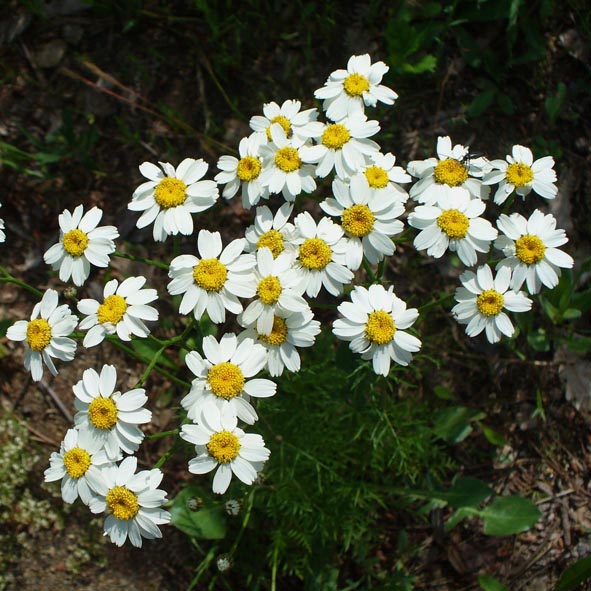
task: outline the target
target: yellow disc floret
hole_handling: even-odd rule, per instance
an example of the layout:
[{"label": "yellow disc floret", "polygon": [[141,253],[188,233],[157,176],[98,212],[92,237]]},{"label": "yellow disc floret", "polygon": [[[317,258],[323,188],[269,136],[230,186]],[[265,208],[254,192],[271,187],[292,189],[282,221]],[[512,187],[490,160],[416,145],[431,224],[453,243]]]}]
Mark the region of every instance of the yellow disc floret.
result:
[{"label": "yellow disc floret", "polygon": [[387,312],[383,310],[379,310],[369,313],[365,328],[365,336],[367,340],[378,345],[384,345],[392,341],[393,338],[396,331],[395,323],[391,315]]},{"label": "yellow disc floret", "polygon": [[437,224],[442,231],[451,239],[461,239],[465,237],[469,228],[469,218],[459,210],[451,209],[442,212],[442,213],[437,219]]},{"label": "yellow disc floret", "polygon": [[202,259],[193,269],[193,277],[196,285],[209,292],[219,292],[225,284],[227,277],[227,268],[216,258],[210,259]]},{"label": "yellow disc floret", "polygon": [[332,250],[325,241],[319,238],[310,238],[305,240],[299,249],[299,260],[304,267],[311,270],[320,270],[325,268],[332,259]]},{"label": "yellow disc floret", "polygon": [[64,466],[69,476],[75,479],[82,477],[87,471],[91,464],[90,454],[86,450],[76,447],[64,453],[63,460]]},{"label": "yellow disc floret", "polygon": [[302,165],[302,161],[298,152],[294,147],[286,146],[276,151],[274,160],[277,167],[285,173],[290,173],[299,169]]},{"label": "yellow disc floret", "polygon": [[73,257],[79,257],[83,255],[89,243],[89,239],[86,233],[78,229],[72,229],[63,236],[62,244],[65,251]]},{"label": "yellow disc floret", "polygon": [[538,236],[526,234],[515,241],[515,253],[519,260],[528,265],[537,263],[544,258],[546,247]]},{"label": "yellow disc floret", "polygon": [[186,192],[187,185],[181,180],[176,178],[166,177],[159,182],[154,191],[154,198],[157,204],[163,209],[167,209],[181,205],[184,203],[187,197]]},{"label": "yellow disc floret", "polygon": [[127,309],[127,303],[124,297],[114,294],[113,295],[107,296],[102,304],[98,307],[97,314],[99,323],[111,323],[116,324],[121,321]]},{"label": "yellow disc floret", "polygon": [[375,219],[374,215],[367,205],[361,204],[356,204],[344,210],[342,214],[342,226],[344,230],[353,236],[358,237],[363,237],[369,234],[373,229]]},{"label": "yellow disc floret", "polygon": [[257,243],[257,249],[265,247],[269,248],[275,259],[284,249],[284,237],[278,230],[272,229],[267,232],[261,235]]},{"label": "yellow disc floret", "polygon": [[434,170],[435,181],[439,184],[445,184],[452,187],[461,186],[468,178],[468,168],[461,162],[452,158],[447,158],[447,159],[439,161]]},{"label": "yellow disc floret", "polygon": [[368,167],[365,171],[365,175],[369,185],[372,188],[379,189],[384,188],[388,185],[389,179],[388,174],[384,168],[373,165]]},{"label": "yellow disc floret", "polygon": [[206,445],[209,455],[215,459],[219,463],[227,463],[232,461],[238,456],[241,445],[237,436],[225,430],[212,434],[209,441]]},{"label": "yellow disc floret", "polygon": [[272,332],[268,335],[264,335],[257,333],[258,338],[266,344],[274,346],[279,346],[286,341],[288,334],[288,328],[284,319],[277,316],[274,317]]},{"label": "yellow disc floret", "polygon": [[257,295],[263,304],[272,305],[278,301],[282,291],[282,287],[278,278],[274,276],[267,276],[260,281],[257,288]]},{"label": "yellow disc floret", "polygon": [[508,166],[506,172],[506,181],[518,188],[522,187],[532,182],[534,177],[531,167],[523,163],[513,163]]},{"label": "yellow disc floret", "polygon": [[241,181],[249,182],[255,179],[259,176],[262,167],[259,159],[252,156],[246,156],[238,162],[236,173],[238,177]]},{"label": "yellow disc floret", "polygon": [[241,393],[245,383],[245,378],[239,366],[229,362],[223,362],[213,365],[209,370],[206,379],[210,386],[212,391],[216,396],[229,400],[235,397]]},{"label": "yellow disc floret", "polygon": [[331,124],[327,126],[322,135],[321,141],[323,145],[330,149],[338,150],[342,148],[351,138],[349,130],[343,124]]},{"label": "yellow disc floret", "polygon": [[97,395],[90,404],[88,410],[88,418],[92,425],[99,429],[108,430],[112,428],[117,424],[118,412],[115,402],[110,398],[105,398]]},{"label": "yellow disc floret", "polygon": [[269,127],[267,127],[266,132],[268,140],[272,142],[271,129],[271,124],[278,123],[282,127],[284,131],[286,136],[288,136],[291,129],[291,125],[290,121],[284,115],[279,115],[271,119]]},{"label": "yellow disc floret", "polygon": [[476,302],[479,312],[486,317],[496,316],[502,311],[504,304],[504,296],[492,288],[484,291],[476,297]]},{"label": "yellow disc floret", "polygon": [[26,333],[26,341],[31,349],[34,351],[40,352],[48,346],[52,337],[51,327],[46,319],[35,319],[28,322]]},{"label": "yellow disc floret", "polygon": [[139,504],[137,495],[126,487],[124,486],[115,486],[109,490],[105,498],[107,506],[114,517],[120,520],[129,520],[134,518],[139,511]]},{"label": "yellow disc floret", "polygon": [[344,90],[347,94],[353,97],[362,96],[363,93],[369,90],[370,85],[368,79],[364,76],[358,73],[354,73],[347,76],[343,83]]}]

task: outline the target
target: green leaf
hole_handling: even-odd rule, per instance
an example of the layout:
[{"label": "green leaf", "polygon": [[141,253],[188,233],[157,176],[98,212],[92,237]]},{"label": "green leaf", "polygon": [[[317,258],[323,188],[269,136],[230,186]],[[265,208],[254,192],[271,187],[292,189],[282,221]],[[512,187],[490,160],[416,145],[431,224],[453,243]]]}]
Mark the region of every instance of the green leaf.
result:
[{"label": "green leaf", "polygon": [[497,93],[497,89],[493,87],[488,87],[474,99],[468,108],[468,117],[475,118],[481,116],[491,105]]},{"label": "green leaf", "polygon": [[447,491],[445,497],[449,504],[454,508],[469,507],[477,506],[483,501],[490,496],[493,492],[491,488],[483,482],[473,477],[458,477],[454,480],[452,488]]},{"label": "green leaf", "polygon": [[493,445],[499,447],[503,447],[506,442],[505,438],[497,431],[486,425],[482,423],[478,423],[487,441]]},{"label": "green leaf", "polygon": [[582,583],[591,578],[591,556],[579,560],[575,563],[567,568],[562,575],[557,583],[554,591],[570,591],[575,589]]},{"label": "green leaf", "polygon": [[432,72],[436,69],[437,63],[437,59],[434,55],[428,54],[422,57],[419,61],[414,64],[405,63],[402,67],[402,71],[412,74],[420,74],[426,72]]},{"label": "green leaf", "polygon": [[539,352],[546,352],[550,350],[550,340],[546,332],[542,327],[527,333],[527,337],[526,338],[528,343],[533,350]]},{"label": "green leaf", "polygon": [[[161,347],[157,342],[146,339],[133,339],[131,342],[131,347],[140,355],[149,362],[155,355],[159,351]],[[157,364],[162,367],[170,369],[178,369],[176,363],[168,356],[163,351],[159,357]]]},{"label": "green leaf", "polygon": [[472,409],[462,406],[456,406],[449,408],[443,409],[436,414],[434,423],[434,430],[436,434],[448,443],[457,443],[465,439],[473,430],[470,421],[479,420],[487,416],[481,411]]},{"label": "green leaf", "polygon": [[581,310],[574,308],[569,308],[564,311],[564,312],[562,316],[564,320],[572,320],[580,318],[582,314]]},{"label": "green leaf", "polygon": [[497,497],[490,505],[486,507],[479,513],[484,522],[484,526],[483,530],[485,535],[493,535],[500,536],[513,534],[525,531],[537,522],[541,515],[537,507],[529,500],[518,496],[509,496],[505,497]]},{"label": "green leaf", "polygon": [[187,487],[176,496],[170,509],[171,517],[171,524],[193,538],[204,539],[221,539],[225,537],[226,531],[226,524],[224,514],[222,508],[217,505],[207,505],[198,511],[192,511],[187,506],[187,502],[189,498],[199,495],[199,491],[192,487]]},{"label": "green leaf", "polygon": [[478,577],[478,582],[481,588],[485,591],[508,591],[507,587],[495,578],[489,575],[485,574]]},{"label": "green leaf", "polygon": [[440,399],[445,400],[456,400],[457,398],[455,394],[450,389],[442,385],[438,385],[434,387],[434,392],[436,396]]}]

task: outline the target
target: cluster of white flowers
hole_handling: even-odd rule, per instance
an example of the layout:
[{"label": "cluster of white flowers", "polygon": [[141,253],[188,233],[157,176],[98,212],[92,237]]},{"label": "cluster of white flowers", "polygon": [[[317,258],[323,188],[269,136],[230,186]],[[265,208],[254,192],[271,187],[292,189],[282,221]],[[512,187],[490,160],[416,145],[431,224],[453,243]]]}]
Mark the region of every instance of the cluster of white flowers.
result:
[{"label": "cluster of white flowers", "polygon": [[[254,220],[243,236],[224,244],[220,233],[200,229],[190,251],[169,261],[167,293],[178,297],[179,313],[200,320],[205,314],[216,326],[234,318],[238,333],[226,332],[219,339],[206,335],[199,350],[189,351],[184,360],[193,377],[189,392],[180,401],[189,421],[178,430],[181,438],[195,445],[195,457],[189,461],[189,471],[197,475],[214,471],[213,492],[221,494],[227,491],[233,474],[245,484],[253,484],[270,454],[261,435],[244,432],[239,422],[251,427],[258,419],[255,399],[275,396],[278,385],[259,374],[276,377],[301,370],[300,348],[313,346],[321,329],[308,299],[347,294],[331,331],[373,366],[374,373],[388,377],[392,362],[406,367],[422,346],[412,328],[419,314],[394,293],[393,285],[350,286],[362,266],[378,265],[395,252],[395,238],[404,231],[403,216],[410,197],[409,225],[418,230],[413,246],[438,259],[452,250],[466,267],[475,267],[493,246],[504,254],[495,276],[486,263],[461,275],[453,314],[471,337],[483,332],[491,343],[515,332],[506,311],[521,312],[531,309],[532,301],[520,289],[525,282],[530,295],[557,284],[561,268],[572,267],[573,259],[557,248],[568,240],[551,215],[535,210],[528,220],[518,214],[499,216],[496,229],[484,216],[492,185],[498,183],[493,202],[501,205],[514,192],[524,197],[532,190],[548,200],[557,193],[552,157],[534,161],[530,149],[516,145],[506,161],[471,156],[467,147],[452,144],[450,137],[437,138],[437,156],[400,167],[392,153],[383,153],[374,139],[381,126],[364,112],[379,102],[392,106],[398,95],[380,82],[389,67],[364,55],[351,57],[346,69],[334,71],[314,96],[323,101],[324,122],[316,108],[302,110],[300,101],[270,102],[250,122],[252,133],[238,143],[238,157],[222,155],[215,180],[204,180],[209,165],[201,159],[185,158],[177,167],[165,162],[140,164],[139,171],[147,180],[136,189],[127,208],[140,213],[137,228],[153,225],[153,240],[164,241],[171,235],[194,236],[193,214],[212,208],[220,196],[229,200],[239,194],[244,208],[254,208]],[[128,537],[133,545],[161,535],[158,525],[170,521],[170,514],[162,508],[166,493],[157,488],[163,476],[157,468],[136,473],[137,461],[132,455],[145,437],[138,425],[151,421],[143,388],[120,394],[116,389],[116,368],[106,365],[99,372],[88,368],[73,389],[78,414],[46,473],[46,480],[61,480],[64,501],[73,502],[78,496],[94,512],[108,512],[104,531],[120,546]],[[157,321],[156,290],[144,288],[146,277],[137,276],[105,283],[102,302],[85,297],[76,304],[82,320],[58,303],[57,291],[47,290],[28,321],[18,321],[8,331],[8,338],[26,343],[25,365],[36,381],[42,378],[44,362],[55,376],[54,357],[67,362],[75,356],[76,342],[69,336],[76,325],[87,331],[82,342],[87,349],[115,337],[123,341],[150,336],[147,323]],[[83,287],[92,266],[107,268],[119,234],[115,226],[98,227],[103,212],[95,206],[85,214],[82,205],[59,215],[60,239],[45,252],[45,261],[58,271],[60,279]],[[315,219],[316,210],[308,207],[293,215],[299,195],[313,193],[319,182],[332,192],[318,206],[326,216]]]}]

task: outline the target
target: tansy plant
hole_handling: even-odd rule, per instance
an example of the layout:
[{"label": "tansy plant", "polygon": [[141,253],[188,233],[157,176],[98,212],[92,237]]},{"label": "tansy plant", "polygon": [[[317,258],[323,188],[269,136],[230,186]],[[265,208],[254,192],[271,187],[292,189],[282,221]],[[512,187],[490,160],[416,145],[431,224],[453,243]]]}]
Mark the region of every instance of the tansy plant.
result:
[{"label": "tansy plant", "polygon": [[[332,319],[332,335],[348,343],[359,364],[368,361],[376,374],[393,383],[421,349],[419,312],[396,294],[396,285],[385,279],[386,258],[398,256],[395,244],[413,233],[404,256],[447,258],[454,251],[466,268],[460,276],[451,313],[471,338],[483,334],[492,344],[515,333],[511,316],[529,310],[541,289],[556,287],[562,269],[572,267],[573,259],[560,248],[568,241],[553,216],[536,208],[528,218],[508,210],[516,194],[534,205],[537,196],[552,200],[557,193],[552,157],[534,160],[530,149],[516,144],[505,159],[469,158],[469,148],[438,137],[435,156],[400,167],[376,142],[381,125],[365,113],[379,103],[392,106],[398,95],[381,82],[389,67],[364,55],[351,57],[345,69],[336,70],[313,96],[322,101],[322,109],[306,108],[297,100],[266,104],[249,122],[253,132],[239,142],[237,155],[221,155],[213,181],[205,178],[211,166],[200,158],[184,158],[176,167],[167,162],[143,162],[138,168],[145,180],[133,191],[128,209],[139,214],[135,225],[140,229],[152,226],[152,238],[161,243],[178,234],[189,237],[163,261],[138,259],[168,271],[169,283],[157,292],[143,276],[109,278],[97,300],[84,287],[94,267],[108,268],[120,234],[114,226],[99,226],[103,213],[97,206],[85,212],[83,204],[59,216],[60,239],[43,256],[63,283],[72,281],[84,296],[77,303],[77,316],[54,288],[41,292],[2,270],[2,280],[26,288],[38,298],[29,320],[18,320],[7,330],[7,339],[24,343],[24,365],[36,382],[43,378],[44,366],[57,376],[59,364],[73,360],[77,348],[115,346],[148,365],[133,389],[125,390],[116,366],[87,367],[71,385],[78,413],[58,452],[52,453],[45,480],[60,480],[64,502],[82,501],[92,513],[105,513],[104,531],[116,545],[162,536],[159,526],[170,522],[160,467],[184,441],[195,448],[186,468],[200,481],[213,472],[213,493],[225,494],[233,477],[248,486],[258,482],[271,453],[257,429],[259,398],[281,397],[281,375],[306,369],[301,349],[313,347],[322,327],[315,314],[320,306],[334,310],[322,317]],[[138,471],[136,454],[145,437],[142,427],[152,419],[144,386],[151,371],[159,371],[178,386],[177,406],[182,419],[174,430],[148,437],[174,436],[178,441],[154,466]],[[195,230],[195,216],[214,207],[220,196],[239,200],[252,214],[252,223],[241,236],[227,237],[218,231]],[[158,299],[170,296],[179,316],[167,324],[186,328],[165,341],[152,335],[159,325]],[[169,371],[160,358],[182,350],[181,373]],[[146,338],[156,347],[150,360],[127,345]],[[206,316],[214,326],[224,324],[224,333],[202,336],[199,322]],[[0,221],[0,240],[10,242],[10,228]],[[405,219],[413,230],[403,233]]]}]

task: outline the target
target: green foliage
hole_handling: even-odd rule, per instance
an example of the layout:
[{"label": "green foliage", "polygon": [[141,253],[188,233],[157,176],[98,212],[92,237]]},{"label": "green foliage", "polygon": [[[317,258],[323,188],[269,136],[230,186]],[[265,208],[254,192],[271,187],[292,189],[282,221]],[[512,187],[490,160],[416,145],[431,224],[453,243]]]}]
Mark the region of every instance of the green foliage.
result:
[{"label": "green foliage", "polygon": [[508,591],[507,587],[500,582],[495,578],[487,574],[478,576],[478,582],[480,586],[483,591]]},{"label": "green foliage", "polygon": [[578,588],[582,583],[590,579],[591,579],[591,557],[586,557],[579,560],[567,568],[561,576],[554,590],[555,591],[571,591]]},{"label": "green foliage", "polygon": [[534,504],[530,501],[521,497],[515,496],[498,497],[489,505],[482,510],[479,515],[484,520],[484,526],[483,530],[484,534],[494,536],[500,536],[509,535],[525,531],[535,524],[541,516],[540,512]]},{"label": "green foliage", "polygon": [[[200,507],[202,496],[207,496],[207,492],[191,484],[183,489],[175,498],[170,509],[171,517],[171,524],[178,528],[192,538],[199,539],[222,539],[226,535],[227,529],[225,517],[220,503],[208,502],[206,506]],[[195,501],[196,507],[191,507],[191,501]]]}]

